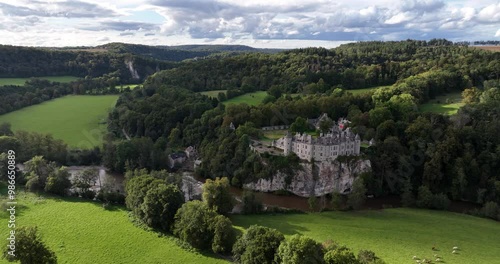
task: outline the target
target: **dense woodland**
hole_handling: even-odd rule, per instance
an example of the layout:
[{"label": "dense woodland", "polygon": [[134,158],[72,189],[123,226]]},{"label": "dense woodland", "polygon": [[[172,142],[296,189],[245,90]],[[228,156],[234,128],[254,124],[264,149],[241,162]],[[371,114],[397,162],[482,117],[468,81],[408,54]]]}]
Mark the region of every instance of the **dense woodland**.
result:
[{"label": "dense woodland", "polygon": [[[171,68],[175,66],[175,63],[155,60],[135,55],[130,53],[121,54],[106,52],[72,51],[43,48],[34,48],[0,45],[0,77],[31,77],[68,75],[73,76],[94,78],[109,75],[119,78],[119,83],[136,83],[140,82],[149,75],[157,71]],[[133,75],[127,65],[129,61],[132,65],[137,72],[138,76]]]},{"label": "dense woodland", "polygon": [[[135,138],[130,142],[108,143],[104,157],[114,169],[121,171],[143,167],[158,169],[153,164],[138,164],[137,160],[146,160],[158,150],[169,151],[192,145],[197,147],[204,161],[196,173],[207,178],[228,177],[233,185],[237,186],[257,178],[269,177],[278,170],[284,170],[299,162],[292,157],[282,158],[253,154],[248,147],[249,140],[259,134],[258,127],[269,125],[292,124],[298,117],[313,118],[324,112],[334,119],[346,117],[353,121],[351,126],[365,140],[376,139],[377,145],[365,150],[365,155],[372,161],[373,173],[362,176],[368,192],[377,196],[392,194],[402,195],[405,205],[445,209],[449,204],[449,199],[481,203],[500,202],[500,151],[497,132],[500,127],[498,119],[500,54],[470,48],[443,40],[428,41],[372,42],[347,44],[331,50],[316,48],[293,50],[275,54],[247,54],[224,58],[185,62],[177,68],[157,73],[146,81],[142,90],[137,90],[122,96],[110,117],[110,131],[120,138],[122,128]],[[237,105],[226,106],[194,92],[223,89],[243,92],[266,90],[269,95],[260,106]],[[467,105],[453,116],[419,112],[419,105],[449,92],[461,92]],[[391,85],[373,93],[353,95],[348,90],[379,85]],[[151,139],[149,144],[135,144],[137,148],[132,147],[134,141]],[[228,128],[231,122],[238,128],[234,131]],[[289,93],[301,93],[292,97]],[[163,147],[154,149],[155,144]]]},{"label": "dense woodland", "polygon": [[[49,159],[65,163],[81,164],[99,162],[102,154],[102,162],[112,170],[122,172],[138,169],[159,170],[166,169],[167,154],[192,146],[196,146],[203,162],[195,173],[206,178],[227,177],[232,185],[239,186],[254,179],[270,177],[279,170],[290,175],[300,166],[297,156],[281,157],[254,154],[249,148],[249,141],[260,136],[260,126],[291,124],[299,118],[314,118],[325,112],[334,119],[345,117],[352,121],[351,126],[365,140],[375,139],[377,145],[364,150],[364,156],[372,161],[373,172],[362,176],[368,193],[378,196],[393,194],[402,195],[405,205],[438,208],[445,208],[449,199],[481,203],[500,202],[500,151],[497,133],[500,125],[497,117],[500,98],[500,54],[466,47],[466,43],[455,44],[445,40],[417,41],[410,40],[397,42],[367,42],[347,44],[334,49],[314,48],[291,50],[274,54],[252,53],[185,61],[175,65],[173,69],[157,72],[146,80],[142,88],[122,93],[115,109],[110,113],[107,140],[102,149],[84,153],[63,149],[64,154]],[[122,81],[120,74],[104,66],[101,77],[83,79],[69,84],[60,84],[31,79],[24,87],[1,87],[3,113],[67,94],[93,94],[116,93],[115,85]],[[433,98],[451,92],[461,92],[467,105],[455,115],[451,116],[419,112],[419,106]],[[40,61],[55,56],[54,64],[44,68],[64,68],[73,55],[115,58],[122,68],[124,55],[111,52],[107,55],[82,52],[38,50]],[[220,102],[233,95],[259,90],[267,91],[268,97],[259,106],[237,105],[225,106]],[[369,93],[353,95],[350,90],[388,84],[388,88]],[[210,98],[197,92],[227,88],[227,97]],[[3,46],[1,50],[15,52],[36,58],[30,49]],[[28,153],[35,155],[47,155],[42,148]],[[123,132],[131,136],[132,140],[125,140]],[[237,127],[234,131],[228,127],[231,122]],[[113,63],[105,64],[112,68]],[[428,200],[442,201],[433,203]]]}]

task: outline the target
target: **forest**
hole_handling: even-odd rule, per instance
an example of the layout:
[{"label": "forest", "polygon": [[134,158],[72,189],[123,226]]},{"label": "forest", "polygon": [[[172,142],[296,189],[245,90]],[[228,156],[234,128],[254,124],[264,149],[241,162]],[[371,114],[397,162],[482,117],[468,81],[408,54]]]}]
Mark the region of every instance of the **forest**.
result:
[{"label": "forest", "polygon": [[[369,42],[346,44],[334,49],[311,48],[286,51],[275,54],[245,54],[223,58],[183,62],[176,68],[157,73],[146,80],[143,89],[123,94],[109,117],[109,132],[119,139],[123,128],[134,138],[130,141],[109,141],[104,149],[104,159],[109,166],[119,171],[138,168],[159,169],[155,164],[141,163],[159,151],[168,152],[192,145],[197,147],[205,161],[197,171],[198,175],[208,178],[227,177],[233,185],[239,186],[254,179],[270,177],[276,171],[289,169],[299,162],[293,157],[281,158],[255,154],[248,150],[248,141],[257,136],[261,126],[293,123],[297,117],[313,118],[324,112],[334,119],[345,117],[352,121],[350,126],[366,140],[374,138],[377,144],[365,151],[373,166],[373,172],[362,176],[368,192],[378,197],[392,194],[401,195],[404,205],[443,209],[449,205],[449,200],[468,201],[480,204],[500,203],[500,151],[497,133],[500,127],[498,119],[500,94],[500,53],[477,50],[443,40],[419,41],[408,40],[397,42]],[[268,100],[258,106],[238,105],[225,106],[216,99],[202,96],[196,92],[217,89],[246,92],[262,90],[269,92]],[[451,92],[461,92],[466,105],[455,116],[419,112],[419,106],[431,99]],[[379,89],[366,94],[351,94],[350,90],[380,85],[390,85],[389,89]],[[237,127],[235,131],[228,129],[231,122]]]}]

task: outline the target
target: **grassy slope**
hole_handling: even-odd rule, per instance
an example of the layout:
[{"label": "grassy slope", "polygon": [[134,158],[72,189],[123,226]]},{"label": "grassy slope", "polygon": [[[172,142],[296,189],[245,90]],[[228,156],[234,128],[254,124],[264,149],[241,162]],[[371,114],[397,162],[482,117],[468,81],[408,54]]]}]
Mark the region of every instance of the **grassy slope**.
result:
[{"label": "grassy slope", "polygon": [[[459,264],[482,263],[500,263],[500,252],[498,248],[500,241],[500,224],[493,221],[456,213],[409,209],[387,209],[382,211],[338,212],[331,212],[308,214],[240,216],[232,217],[233,223],[238,226],[246,228],[251,225],[256,224],[275,228],[289,236],[296,233],[307,235],[321,242],[331,239],[352,248],[357,253],[361,249],[371,249],[388,263],[398,264],[405,263],[414,263],[412,256],[432,258],[437,253],[447,263]],[[451,253],[452,246],[458,246],[461,250],[457,256]],[[431,251],[434,245],[441,251],[435,252]]]},{"label": "grassy slope", "polygon": [[257,91],[259,92],[249,93],[232,98],[224,102],[224,105],[245,103],[249,105],[257,105],[261,103],[267,95],[268,95],[266,91]]},{"label": "grassy slope", "polygon": [[106,95],[104,96],[68,96],[45,102],[38,105],[28,107],[0,116],[0,123],[5,122],[11,122],[13,130],[20,130],[33,131],[52,134],[55,138],[64,140],[69,145],[75,147],[88,148],[102,144],[102,136],[106,129],[105,124],[98,124],[106,121],[107,111],[113,107],[118,97],[117,95]]},{"label": "grassy slope", "polygon": [[[49,76],[45,77],[35,77],[40,79],[44,79],[55,82],[68,83],[75,80],[79,79],[79,77],[69,76]],[[5,85],[24,85],[25,83],[29,78],[0,78],[0,86]]]},{"label": "grassy slope", "polygon": [[[439,96],[425,104],[420,105],[420,112],[431,112],[450,115],[457,113],[458,109],[462,107],[464,104],[462,101],[461,92],[452,93],[445,95]],[[448,99],[448,104],[447,102]]]},{"label": "grassy slope", "polygon": [[[174,238],[166,237],[160,237],[155,233],[146,231],[133,225],[129,219],[127,211],[121,208],[106,211],[100,204],[74,199],[59,200],[50,198],[38,202],[35,195],[30,194],[18,198],[18,202],[24,206],[18,210],[17,220],[19,225],[25,226],[30,225],[37,225],[44,240],[47,244],[56,254],[60,263],[75,264],[126,263],[202,263],[227,263],[227,262],[180,248]],[[1,237],[7,237],[7,216],[3,209],[0,215],[1,222],[0,233]],[[0,258],[0,263],[9,263],[4,260]]]},{"label": "grassy slope", "polygon": [[222,92],[222,93],[226,93],[228,91],[226,90],[212,90],[214,91],[210,91],[200,92],[200,94],[207,95],[209,97],[213,98],[217,98],[218,94]]}]

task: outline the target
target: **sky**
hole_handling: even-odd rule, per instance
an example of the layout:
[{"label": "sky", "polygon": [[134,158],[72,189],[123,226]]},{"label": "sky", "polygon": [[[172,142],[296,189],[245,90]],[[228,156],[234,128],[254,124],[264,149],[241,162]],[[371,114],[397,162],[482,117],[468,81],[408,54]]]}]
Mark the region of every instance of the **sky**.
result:
[{"label": "sky", "polygon": [[240,44],[263,48],[291,48],[316,46],[333,47],[346,42],[376,40],[392,40],[445,38],[453,41],[472,40],[500,40],[500,0],[406,0],[402,1],[374,0],[245,0],[238,1],[220,0],[55,0],[48,1],[0,0],[0,44],[31,46],[93,46],[114,42],[121,42],[152,45],[209,44]]}]

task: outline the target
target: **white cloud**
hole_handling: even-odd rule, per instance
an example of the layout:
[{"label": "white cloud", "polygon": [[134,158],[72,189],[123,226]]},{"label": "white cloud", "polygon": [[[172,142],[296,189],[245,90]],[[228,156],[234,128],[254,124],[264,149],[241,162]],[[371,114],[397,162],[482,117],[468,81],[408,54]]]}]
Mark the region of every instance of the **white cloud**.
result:
[{"label": "white cloud", "polygon": [[0,44],[50,45],[94,45],[106,41],[135,41],[146,44],[228,43],[263,45],[309,45],[313,43],[329,46],[330,41],[387,40],[413,38],[421,39],[440,38],[448,38],[452,40],[473,40],[500,37],[497,30],[500,23],[500,2],[492,5],[491,0],[460,0],[456,1],[426,0],[405,0],[395,4],[392,0],[253,0],[242,1],[220,0],[126,0],[122,1],[98,0],[0,0]]},{"label": "white cloud", "polygon": [[495,37],[500,37],[500,29],[498,29],[495,35]]}]

